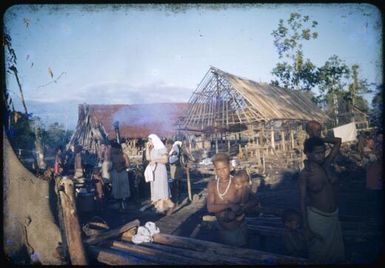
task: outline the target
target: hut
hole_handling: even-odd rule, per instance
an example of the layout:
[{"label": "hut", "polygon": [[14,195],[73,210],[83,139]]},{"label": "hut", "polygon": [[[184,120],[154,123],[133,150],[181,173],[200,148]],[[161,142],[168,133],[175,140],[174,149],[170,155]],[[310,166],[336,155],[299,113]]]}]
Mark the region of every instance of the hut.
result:
[{"label": "hut", "polygon": [[314,120],[324,123],[328,118],[310,99],[301,92],[277,87],[264,83],[260,83],[228,73],[214,67],[210,68],[188,101],[190,106],[178,122],[178,130],[197,136],[196,143],[198,148],[214,152],[225,151],[246,159],[254,158],[259,165],[264,165],[267,155],[274,155],[282,159],[292,159],[301,151],[304,138],[304,125],[307,121]]},{"label": "hut", "polygon": [[117,105],[83,104],[79,104],[79,115],[76,129],[70,141],[67,145],[67,149],[74,144],[80,144],[86,150],[92,154],[95,154],[101,142],[107,142],[114,140],[125,144],[124,148],[130,156],[140,156],[142,147],[144,146],[144,140],[149,134],[154,133],[163,138],[173,138],[177,133],[175,122],[186,110],[189,104],[185,103],[152,103],[150,104],[137,104],[127,105],[121,104]]}]

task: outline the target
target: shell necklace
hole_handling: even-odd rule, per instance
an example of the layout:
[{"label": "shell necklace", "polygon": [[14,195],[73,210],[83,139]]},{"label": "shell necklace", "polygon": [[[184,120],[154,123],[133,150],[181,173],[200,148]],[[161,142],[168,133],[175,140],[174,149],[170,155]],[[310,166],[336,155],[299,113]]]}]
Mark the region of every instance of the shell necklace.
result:
[{"label": "shell necklace", "polygon": [[219,183],[220,179],[221,178],[217,177],[217,192],[219,197],[223,200],[225,199],[223,198],[227,193],[230,187],[232,181],[232,177],[231,175],[227,186],[224,192],[225,193],[220,193],[219,187]]}]

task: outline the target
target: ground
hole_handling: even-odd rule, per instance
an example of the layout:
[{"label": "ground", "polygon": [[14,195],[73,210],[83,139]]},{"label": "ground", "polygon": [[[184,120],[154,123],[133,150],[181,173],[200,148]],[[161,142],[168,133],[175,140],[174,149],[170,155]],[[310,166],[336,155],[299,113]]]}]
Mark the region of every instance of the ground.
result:
[{"label": "ground", "polygon": [[[383,222],[381,200],[366,191],[365,184],[365,170],[356,166],[339,174],[339,213],[343,228],[346,254],[349,263],[358,264],[365,264],[375,262],[383,251]],[[86,213],[79,213],[81,225],[85,224],[95,215],[102,217],[112,229],[138,218],[143,226],[147,221],[154,221],[163,233],[168,233],[181,236],[190,236],[198,224],[202,225],[194,238],[211,241],[218,242],[212,225],[202,221],[203,215],[209,215],[205,205],[205,190],[209,176],[194,171],[191,175],[192,185],[192,194],[195,195],[194,200],[172,215],[166,216],[157,214],[151,208],[142,212],[138,211],[148,200],[148,196],[129,200],[128,211],[123,213],[118,211],[118,204],[112,199],[107,200],[107,208],[101,213],[92,212]],[[267,176],[252,176],[253,187],[257,192],[263,207],[282,208],[293,208],[299,211],[299,194],[297,186],[298,172],[294,170],[279,170]],[[247,247],[274,253],[285,254],[280,235],[262,236],[250,231],[250,243]],[[277,217],[265,217],[259,214],[259,218],[267,219],[267,224],[271,226],[272,221],[278,228],[283,226]],[[186,182],[184,182],[182,200],[187,197]],[[257,215],[252,215],[247,219],[251,222],[256,219]]]}]

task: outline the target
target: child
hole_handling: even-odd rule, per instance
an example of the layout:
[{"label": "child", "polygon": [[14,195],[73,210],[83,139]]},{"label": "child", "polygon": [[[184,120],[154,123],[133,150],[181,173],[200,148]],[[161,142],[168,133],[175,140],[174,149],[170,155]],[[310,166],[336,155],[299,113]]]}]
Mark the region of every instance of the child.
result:
[{"label": "child", "polygon": [[231,221],[235,219],[239,221],[243,219],[245,217],[245,213],[244,212],[249,209],[249,206],[253,207],[254,206],[255,206],[257,201],[251,203],[247,206],[246,207],[246,203],[249,199],[251,195],[252,197],[251,188],[249,182],[249,177],[246,171],[244,170],[238,170],[234,175],[233,180],[237,194],[237,198],[239,202],[240,209],[236,212],[233,211],[229,209],[224,211],[222,215],[225,222],[226,221]]},{"label": "child", "polygon": [[97,206],[99,211],[102,211],[104,207],[104,189],[103,191],[104,184],[102,176],[100,171],[99,168],[95,167],[93,171],[92,178],[92,180],[95,184],[96,196]]},{"label": "child", "polygon": [[283,233],[283,239],[285,247],[287,254],[293,256],[307,258],[307,252],[306,241],[304,233],[301,227],[301,219],[300,214],[296,211],[292,209],[286,209],[282,214],[282,221],[284,225],[285,229]]}]

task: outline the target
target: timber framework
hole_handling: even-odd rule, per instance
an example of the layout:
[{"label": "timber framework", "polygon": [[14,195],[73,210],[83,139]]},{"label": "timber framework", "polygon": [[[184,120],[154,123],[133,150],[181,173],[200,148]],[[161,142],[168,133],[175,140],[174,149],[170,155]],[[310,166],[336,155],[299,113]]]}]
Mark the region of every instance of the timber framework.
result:
[{"label": "timber framework", "polygon": [[303,128],[307,121],[314,120],[324,123],[329,118],[302,92],[281,88],[264,83],[260,83],[228,73],[214,67],[210,68],[190,98],[187,112],[178,120],[178,131],[197,135],[196,144],[199,149],[209,150],[214,148],[215,152],[222,151],[228,152],[233,156],[238,154],[240,158],[257,160],[258,164],[262,166],[269,155],[285,154],[285,159],[292,159],[299,158],[298,154],[301,150],[305,134]]}]

